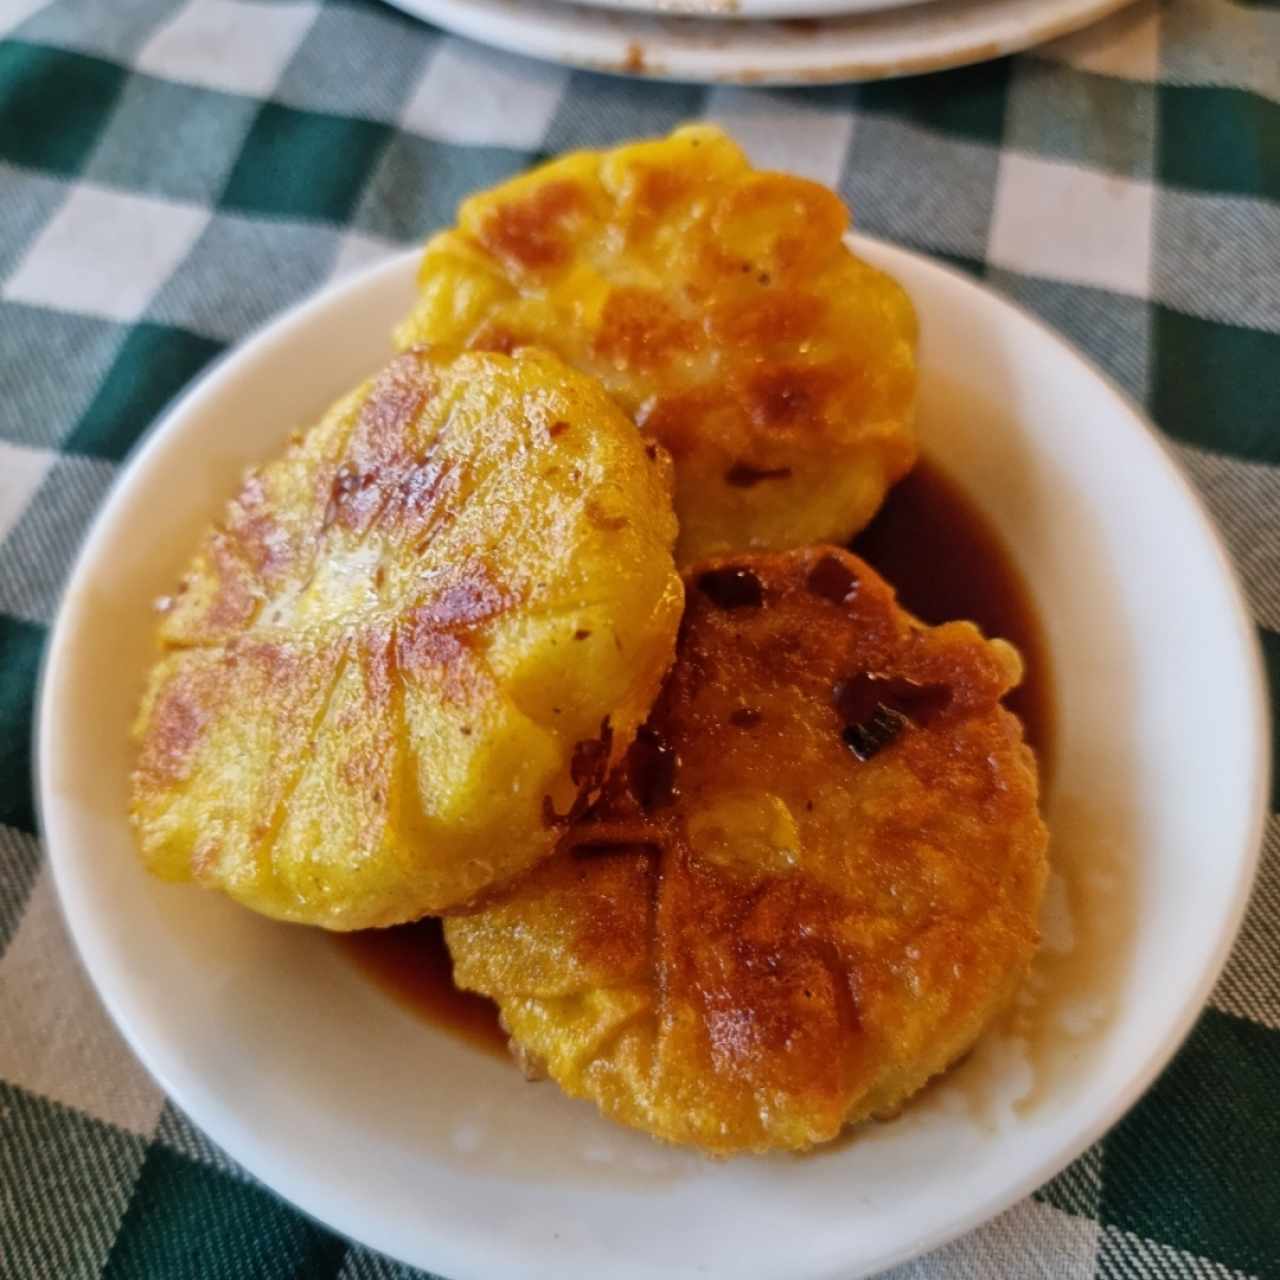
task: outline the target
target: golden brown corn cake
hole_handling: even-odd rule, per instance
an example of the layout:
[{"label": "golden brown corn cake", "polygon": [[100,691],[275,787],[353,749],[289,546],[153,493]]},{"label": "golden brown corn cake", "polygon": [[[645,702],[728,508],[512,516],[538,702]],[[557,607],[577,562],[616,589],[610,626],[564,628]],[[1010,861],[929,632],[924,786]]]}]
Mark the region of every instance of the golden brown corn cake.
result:
[{"label": "golden brown corn cake", "polygon": [[847,1122],[890,1111],[968,1050],[984,1027],[1009,1001],[1036,947],[1038,910],[1046,869],[1046,834],[1037,812],[1037,768],[1016,718],[999,704],[1022,671],[1016,651],[963,622],[927,628],[897,606],[891,589],[864,563],[842,550],[819,549],[721,559],[690,571],[677,661],[649,720],[594,811],[570,826],[557,856],[473,911],[445,922],[458,984],[496,999],[519,1056],[613,1118],[664,1139],[720,1154],[806,1147],[833,1138]]},{"label": "golden brown corn cake", "polygon": [[831,191],[797,177],[752,171],[739,148],[714,126],[688,126],[661,140],[636,143],[606,152],[575,152],[462,203],[457,226],[428,242],[419,272],[420,302],[397,336],[404,346],[428,340],[502,351],[540,343],[598,379],[648,435],[667,446],[676,462],[677,557],[682,563],[726,550],[789,548],[821,541],[846,541],[871,518],[887,490],[914,463],[915,317],[898,283],[852,254],[842,242],[849,215]]},{"label": "golden brown corn cake", "polygon": [[444,355],[413,351],[349,396],[278,458],[250,473],[220,522],[207,532],[160,625],[161,649],[136,726],[141,749],[132,787],[132,812],[146,864],[159,875],[215,887],[267,915],[341,930],[391,924],[455,906],[552,852],[558,814],[580,810],[647,714],[671,659],[683,599],[671,552],[675,534],[668,459],[644,441],[599,387],[546,353]]}]

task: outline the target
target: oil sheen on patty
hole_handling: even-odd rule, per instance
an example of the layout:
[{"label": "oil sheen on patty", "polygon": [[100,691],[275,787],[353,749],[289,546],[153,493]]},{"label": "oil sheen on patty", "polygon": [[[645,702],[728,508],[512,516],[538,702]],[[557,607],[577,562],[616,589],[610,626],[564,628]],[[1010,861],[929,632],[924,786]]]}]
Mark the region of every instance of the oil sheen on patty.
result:
[{"label": "oil sheen on patty", "polygon": [[797,552],[719,558],[686,573],[688,600],[674,667],[652,713],[594,811],[569,824],[558,853],[513,886],[445,924],[458,984],[496,999],[519,1058],[618,1122],[715,1154],[808,1148],[866,1117],[889,1113],[962,1055],[1011,999],[1037,945],[1037,917],[1046,871],[1046,833],[1037,810],[1037,768],[1018,721],[1000,702],[1022,673],[1017,651],[962,621],[927,628],[897,605],[891,588],[863,562],[841,549],[815,548]]},{"label": "oil sheen on patty", "polygon": [[609,151],[574,152],[462,202],[456,227],[429,240],[419,269],[419,304],[397,333],[402,345],[430,342],[508,351],[527,343],[548,347],[598,380],[647,435],[669,449],[676,464],[677,557],[683,564],[719,552],[844,542],[871,519],[887,490],[915,461],[916,321],[911,304],[899,284],[852,253],[843,241],[849,213],[832,191],[802,178],[753,170],[740,150],[721,130],[701,124]]},{"label": "oil sheen on patty", "polygon": [[146,865],[160,876],[216,888],[266,915],[340,930],[388,925],[451,909],[553,852],[559,815],[581,811],[648,713],[672,657],[683,592],[674,565],[669,459],[645,440],[598,386],[549,355],[410,351],[344,400],[277,458],[250,472],[218,522],[207,531],[163,615],[158,656],[136,725],[140,753],[132,784],[132,817]]}]

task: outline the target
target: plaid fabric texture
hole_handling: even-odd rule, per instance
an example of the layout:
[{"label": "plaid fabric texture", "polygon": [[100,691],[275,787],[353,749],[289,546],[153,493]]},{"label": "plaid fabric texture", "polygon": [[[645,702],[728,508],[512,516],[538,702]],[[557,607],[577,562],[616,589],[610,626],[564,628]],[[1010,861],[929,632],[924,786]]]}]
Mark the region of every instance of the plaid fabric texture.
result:
[{"label": "plaid fabric texture", "polygon": [[[328,1277],[407,1280],[416,1273],[342,1241],[287,1207],[217,1152],[156,1089],[109,1026],[69,950],[35,834],[29,750],[35,671],[63,578],[80,538],[130,446],[184,385],[230,345],[307,292],[447,223],[460,196],[568,147],[609,143],[705,116],[726,123],[759,161],[828,182],[851,201],[859,225],[957,264],[1047,318],[1151,410],[1217,518],[1247,585],[1275,688],[1280,686],[1280,4],[1275,0],[1148,0],[1092,30],[1022,56],[924,78],[862,86],[774,92],[635,83],[538,65],[481,50],[376,4],[341,0],[0,0],[0,1276],[14,1280]],[[1280,823],[1273,813],[1260,882],[1234,957],[1188,1043],[1148,1096],[1102,1141],[1053,1182],[985,1228],[896,1273],[899,1280],[995,1277],[1231,1279],[1280,1275]]]}]

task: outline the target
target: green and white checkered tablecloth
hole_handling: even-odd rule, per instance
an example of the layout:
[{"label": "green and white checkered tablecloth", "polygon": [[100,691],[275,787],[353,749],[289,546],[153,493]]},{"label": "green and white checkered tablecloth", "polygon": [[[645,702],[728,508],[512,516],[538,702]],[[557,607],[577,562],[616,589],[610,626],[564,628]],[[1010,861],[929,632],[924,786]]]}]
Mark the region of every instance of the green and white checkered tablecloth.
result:
[{"label": "green and white checkered tablecloth", "polygon": [[[759,161],[828,182],[850,200],[859,226],[956,263],[1046,317],[1150,408],[1219,522],[1247,585],[1275,687],[1280,685],[1280,4],[1275,0],[1175,0],[1141,3],[1095,29],[1023,56],[930,77],[864,86],[769,92],[636,83],[542,66],[485,51],[371,3],[341,0],[0,0],[0,1278],[410,1278],[411,1271],[342,1241],[287,1207],[210,1145],[146,1077],[106,1020],[69,949],[35,833],[29,742],[35,675],[43,642],[75,547],[131,444],[189,379],[256,326],[303,295],[448,221],[460,196],[565,148],[655,133],[699,116],[726,122]],[[896,1275],[945,1279],[999,1277],[1280,1277],[1280,821],[1273,812],[1260,882],[1235,955],[1189,1041],[1147,1098],[1062,1176],[992,1224]]]}]

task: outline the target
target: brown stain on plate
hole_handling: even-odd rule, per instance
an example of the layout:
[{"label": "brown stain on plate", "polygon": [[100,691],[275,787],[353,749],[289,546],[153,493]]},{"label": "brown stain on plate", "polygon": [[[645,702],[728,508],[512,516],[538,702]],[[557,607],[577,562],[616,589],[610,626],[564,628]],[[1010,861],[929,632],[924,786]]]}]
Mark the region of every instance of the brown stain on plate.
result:
[{"label": "brown stain on plate", "polygon": [[[849,60],[780,70],[747,65],[700,75],[685,67],[673,73],[668,64],[654,59],[654,50],[649,50],[639,67],[632,65],[630,41],[622,57],[584,58],[567,49],[560,52],[557,60],[589,69],[656,79],[701,79],[708,83],[798,85],[865,82],[919,75],[989,61],[1040,45],[1093,25],[1130,4],[1135,0],[1099,0],[1095,5],[1037,25],[1003,40],[985,40],[895,60]],[[828,18],[784,18],[755,20],[757,27],[767,20],[786,44],[794,45],[812,44],[817,52],[866,17],[837,17]],[[661,21],[667,49],[674,43],[682,55],[704,56],[731,42],[719,31],[706,43],[687,35],[694,24],[719,27],[730,33],[739,19],[722,20],[682,14],[653,20]]]}]

